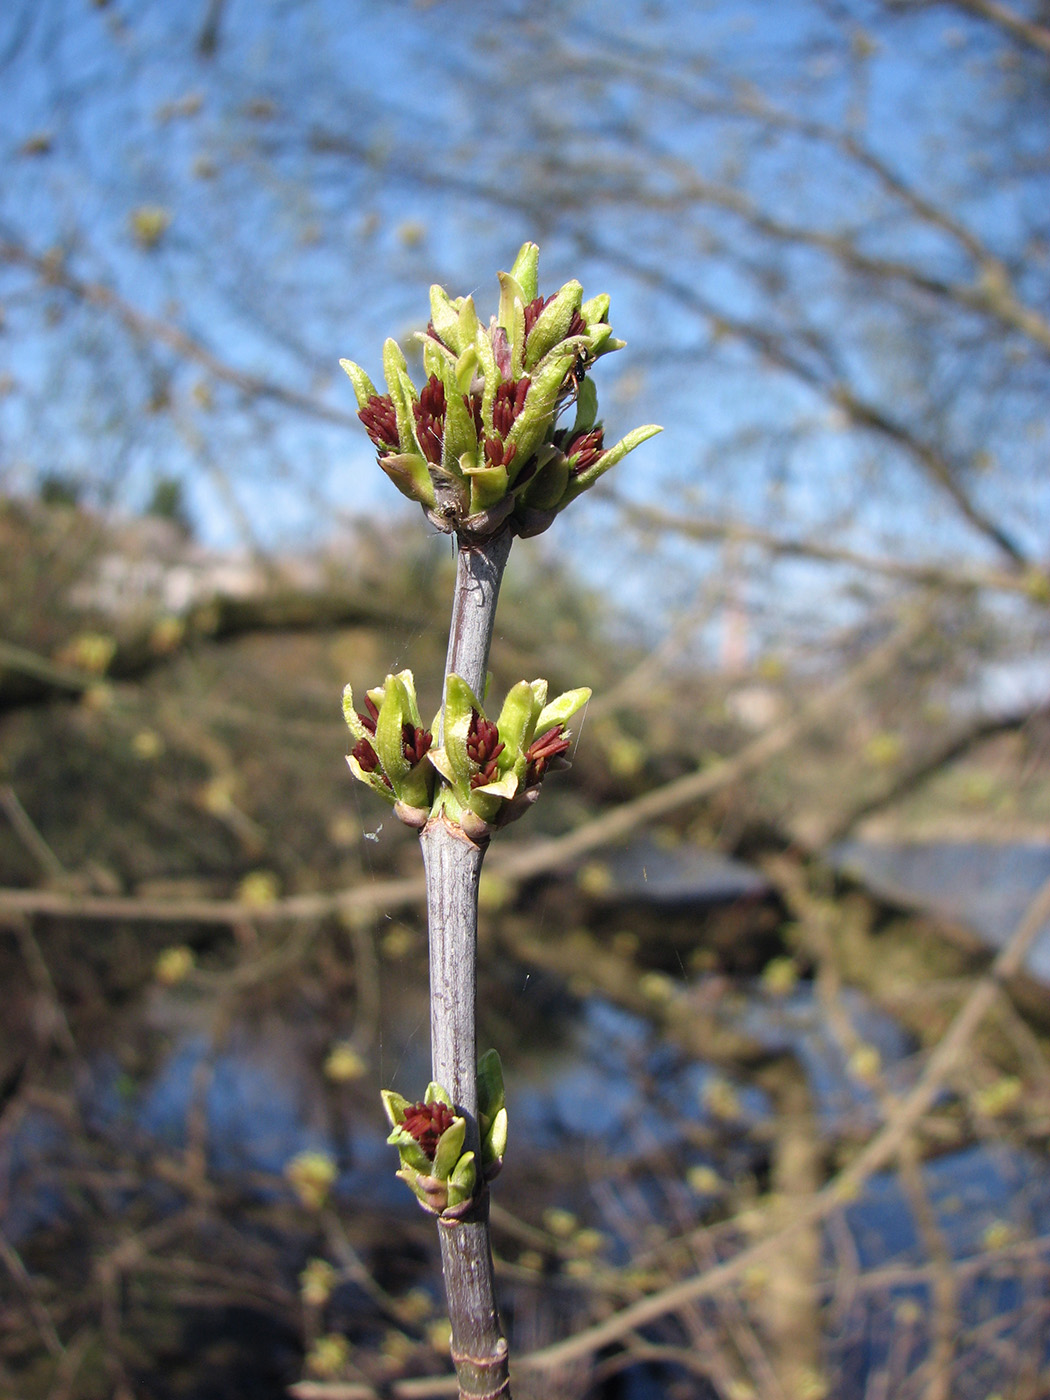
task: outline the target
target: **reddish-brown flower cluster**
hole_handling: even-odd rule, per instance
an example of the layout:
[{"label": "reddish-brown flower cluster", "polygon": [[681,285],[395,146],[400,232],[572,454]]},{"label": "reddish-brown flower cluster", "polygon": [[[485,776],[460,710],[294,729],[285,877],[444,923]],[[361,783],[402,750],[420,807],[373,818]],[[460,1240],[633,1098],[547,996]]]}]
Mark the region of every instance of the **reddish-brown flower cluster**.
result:
[{"label": "reddish-brown flower cluster", "polygon": [[531,381],[527,376],[516,382],[510,381],[500,384],[495,393],[493,403],[493,424],[495,432],[504,438],[510,433],[514,423],[522,411]]},{"label": "reddish-brown flower cluster", "polygon": [[599,427],[585,433],[578,434],[562,448],[568,458],[576,458],[572,470],[574,475],[580,474],[601,457],[604,451],[603,430]]},{"label": "reddish-brown flower cluster", "polygon": [[497,760],[506,745],[499,741],[497,724],[481,717],[477,710],[473,710],[466,746],[468,756],[472,762],[478,765],[478,771],[471,776],[471,788],[478,788],[494,780],[497,772]]},{"label": "reddish-brown flower cluster", "polygon": [[402,1125],[416,1141],[429,1159],[433,1160],[436,1152],[438,1141],[444,1131],[452,1124],[454,1115],[447,1105],[439,1101],[428,1104],[422,1101],[406,1108]]},{"label": "reddish-brown flower cluster", "polygon": [[[483,446],[485,460],[490,467],[509,466],[517,454],[517,444],[506,441],[515,421],[522,411],[531,381],[527,376],[516,382],[509,380],[500,384],[495,393],[493,405],[493,424],[495,435],[485,439]],[[480,434],[480,403],[476,413],[476,420]]]},{"label": "reddish-brown flower cluster", "polygon": [[403,753],[407,762],[414,764],[421,761],[430,749],[433,739],[432,733],[420,727],[414,727],[411,723],[406,721],[402,727],[402,735]]},{"label": "reddish-brown flower cluster", "polygon": [[[526,344],[533,328],[542,313],[558,294],[554,293],[546,298],[538,297],[526,305],[524,309],[525,325],[525,340]],[[575,311],[565,334],[565,338],[586,334],[587,326],[579,310]]]},{"label": "reddish-brown flower cluster", "polygon": [[538,296],[524,307],[525,330],[525,337],[526,343],[537,320],[546,306],[553,298],[553,294],[546,298]]},{"label": "reddish-brown flower cluster", "polygon": [[508,467],[517,455],[517,443],[506,443],[495,437],[486,438],[484,446],[484,454],[487,465],[491,467],[501,466]]},{"label": "reddish-brown flower cluster", "polygon": [[558,724],[531,744],[525,755],[527,763],[524,787],[532,787],[542,780],[551,761],[563,755],[570,748],[570,739],[566,736],[563,724]]},{"label": "reddish-brown flower cluster", "polygon": [[[464,393],[463,400],[474,421],[484,462],[490,467],[509,467],[517,455],[517,444],[507,442],[507,436],[524,407],[531,381],[529,377],[514,380],[511,348],[505,329],[497,326],[492,333],[492,350],[502,379],[495,393],[493,405],[493,434],[484,437],[481,393]],[[426,460],[435,467],[441,464],[447,403],[444,385],[437,376],[431,375],[412,406],[419,446]],[[391,396],[374,394],[357,414],[381,457],[398,451],[400,445],[396,411]],[[584,352],[567,377],[559,398],[561,403],[570,392],[576,392],[590,363]],[[537,297],[525,307],[525,343],[542,313],[555,297]],[[585,470],[601,452],[600,429],[596,448],[589,442],[584,446],[585,458],[575,465],[575,472]],[[579,310],[574,312],[564,338],[586,334],[588,328]],[[426,333],[440,345],[446,345],[430,322]],[[518,478],[519,486],[527,478]]]},{"label": "reddish-brown flower cluster", "polygon": [[396,451],[399,444],[399,437],[395,409],[391,395],[376,395],[371,397],[363,408],[359,410],[358,416],[373,443],[381,455],[389,451]]},{"label": "reddish-brown flower cluster", "polygon": [[587,325],[580,311],[576,310],[573,314],[568,327],[565,338],[583,335],[587,334]]},{"label": "reddish-brown flower cluster", "polygon": [[435,375],[431,375],[420,393],[419,399],[413,405],[419,443],[425,457],[431,464],[437,465],[441,463],[446,402],[444,385]]},{"label": "reddish-brown flower cluster", "polygon": [[[374,748],[367,738],[361,737],[350,752],[365,773],[373,773],[379,766],[379,760]],[[377,706],[370,696],[365,696],[366,713],[358,712],[358,718],[367,731],[374,736],[379,711]],[[387,786],[391,786],[389,778],[382,774],[383,779]]]},{"label": "reddish-brown flower cluster", "polygon": [[[402,749],[405,760],[411,764],[421,761],[432,745],[433,737],[431,732],[406,721],[402,726]],[[371,742],[366,738],[360,738],[351,751],[364,773],[374,772],[379,767],[379,759]],[[365,696],[366,713],[358,712],[358,717],[365,729],[374,736],[379,712],[378,707],[369,695]],[[388,776],[383,774],[383,779],[387,786],[392,786]]]}]

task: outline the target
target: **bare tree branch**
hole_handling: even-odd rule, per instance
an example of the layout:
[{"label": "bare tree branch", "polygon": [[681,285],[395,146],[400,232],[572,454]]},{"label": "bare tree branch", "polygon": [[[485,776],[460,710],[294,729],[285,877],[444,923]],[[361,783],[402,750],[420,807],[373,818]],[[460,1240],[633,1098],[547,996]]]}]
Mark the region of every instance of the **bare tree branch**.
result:
[{"label": "bare tree branch", "polygon": [[335,626],[369,625],[381,627],[401,626],[411,619],[404,609],[371,602],[366,590],[361,596],[287,588],[247,597],[219,595],[197,606],[179,620],[182,628],[176,641],[157,646],[152,626],[120,639],[103,674],[56,663],[24,647],[0,639],[0,712],[43,702],[65,695],[78,695],[104,681],[138,679],[181,655],[188,647],[203,641],[231,640],[258,632],[315,630]]},{"label": "bare tree branch", "polygon": [[1030,597],[1039,596],[1042,585],[1050,589],[1050,579],[1038,569],[1020,573],[978,568],[961,569],[930,562],[917,563],[864,553],[844,547],[831,545],[809,537],[786,537],[742,522],[708,517],[692,517],[629,501],[608,489],[602,496],[615,502],[629,522],[640,527],[672,532],[705,543],[735,543],[755,545],[776,556],[804,558],[846,565],[913,584],[966,591],[983,589],[1019,594]]},{"label": "bare tree branch", "polygon": [[143,313],[102,283],[83,280],[70,273],[61,258],[37,254],[8,237],[0,237],[0,260],[36,273],[47,284],[59,287],[80,301],[113,316],[133,335],[165,345],[189,361],[198,364],[216,379],[233,387],[250,400],[270,400],[317,419],[342,426],[360,427],[356,413],[337,408],[312,395],[299,392],[277,382],[242,371],[222,360],[196,339],[171,323]]},{"label": "bare tree branch", "polygon": [[925,440],[877,404],[867,399],[829,368],[819,372],[811,362],[786,344],[783,338],[767,328],[718,308],[694,286],[670,274],[662,263],[658,268],[648,265],[632,253],[623,252],[589,236],[585,240],[590,252],[627,270],[640,281],[661,290],[700,313],[724,334],[731,334],[775,364],[824,396],[847,414],[857,426],[871,430],[903,449],[916,462],[928,479],[951,500],[967,523],[989,540],[1017,566],[1027,566],[1026,552],[1015,538],[971,499],[961,482],[959,468],[933,443]]},{"label": "bare tree branch", "polygon": [[1050,27],[1027,19],[1012,8],[995,0],[950,0],[955,7],[990,21],[1021,42],[1050,58]]},{"label": "bare tree branch", "polygon": [[1050,915],[1050,879],[1044,883],[986,974],[978,981],[929,1057],[916,1085],[894,1105],[893,1114],[859,1154],[818,1193],[799,1209],[789,1224],[696,1277],[686,1279],[645,1298],[572,1337],[519,1358],[520,1368],[547,1371],[619,1341],[632,1331],[728,1287],[757,1265],[772,1264],[799,1234],[855,1198],[863,1184],[895,1157],[931,1108],[984,1017],[1001,994],[1002,986],[1022,968],[1028,954]]}]

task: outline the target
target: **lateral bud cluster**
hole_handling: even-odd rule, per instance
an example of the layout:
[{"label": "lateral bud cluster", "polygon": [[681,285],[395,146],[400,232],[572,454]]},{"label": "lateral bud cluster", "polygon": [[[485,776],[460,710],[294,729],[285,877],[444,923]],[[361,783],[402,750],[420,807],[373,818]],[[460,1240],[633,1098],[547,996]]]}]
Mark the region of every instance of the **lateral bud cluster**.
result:
[{"label": "lateral bud cluster", "polygon": [[476,1196],[501,1168],[507,1144],[507,1119],[501,1061],[495,1049],[481,1057],[478,1068],[480,1154],[463,1150],[466,1134],[466,1119],[457,1113],[446,1088],[431,1081],[422,1100],[414,1104],[392,1090],[381,1090],[382,1102],[392,1128],[387,1141],[398,1148],[400,1164],[397,1176],[406,1182],[426,1211],[453,1221],[467,1213]]},{"label": "lateral bud cluster", "polygon": [[443,803],[446,815],[460,823],[467,835],[476,840],[487,838],[493,829],[519,819],[536,800],[546,774],[570,767],[566,757],[572,741],[565,724],[588,702],[592,691],[583,687],[563,693],[547,703],[547,680],[521,681],[510,689],[495,720],[489,719],[480,700],[462,678],[452,673],[447,679],[442,731],[444,743],[429,754],[432,763],[448,784]]},{"label": "lateral bud cluster", "polygon": [[[521,681],[510,689],[495,721],[487,717],[482,702],[459,676],[452,674],[447,678],[445,706],[429,730],[421,722],[412,672],[407,669],[366,692],[364,710],[357,711],[350,685],[343,692],[344,715],[355,741],[347,760],[353,775],[394,806],[395,812],[404,823],[420,829],[437,809],[459,824],[472,840],[486,839],[494,829],[517,819],[535,802],[546,774],[567,768],[571,738],[565,726],[592,695],[588,687],[567,691],[549,702],[547,680]],[[443,734],[441,747],[433,747],[433,731]]]},{"label": "lateral bud cluster", "polygon": [[412,671],[406,670],[396,675],[388,675],[383,685],[366,692],[363,711],[356,711],[351,685],[346,685],[343,694],[343,711],[346,722],[356,742],[347,757],[348,765],[355,776],[393,805],[400,818],[411,826],[422,827],[429,816],[437,774],[428,759],[433,737],[421,722]]}]

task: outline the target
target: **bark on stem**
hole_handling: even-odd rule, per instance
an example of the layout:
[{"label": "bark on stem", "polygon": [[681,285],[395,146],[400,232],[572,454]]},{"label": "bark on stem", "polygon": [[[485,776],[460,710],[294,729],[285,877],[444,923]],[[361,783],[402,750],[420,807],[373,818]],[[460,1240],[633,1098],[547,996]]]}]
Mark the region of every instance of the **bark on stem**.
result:
[{"label": "bark on stem", "polygon": [[446,677],[453,672],[461,677],[479,698],[483,700],[489,652],[500,585],[512,542],[509,532],[504,532],[479,544],[469,544],[460,540],[457,555],[457,570],[445,672]]},{"label": "bark on stem", "polygon": [[[433,1079],[447,1088],[458,1111],[467,1119],[467,1147],[478,1153],[476,1006],[477,892],[485,847],[474,842],[442,815],[429,820],[420,837],[426,874],[429,930],[432,1066]],[[467,1218],[439,1225],[443,1272],[452,1333],[452,1350],[462,1397],[478,1400],[497,1396],[509,1400],[508,1350],[498,1315],[489,1234],[487,1189],[482,1191]],[[512,540],[507,532],[477,545],[460,541],[446,671],[460,676],[480,698],[483,694],[499,589]]]}]

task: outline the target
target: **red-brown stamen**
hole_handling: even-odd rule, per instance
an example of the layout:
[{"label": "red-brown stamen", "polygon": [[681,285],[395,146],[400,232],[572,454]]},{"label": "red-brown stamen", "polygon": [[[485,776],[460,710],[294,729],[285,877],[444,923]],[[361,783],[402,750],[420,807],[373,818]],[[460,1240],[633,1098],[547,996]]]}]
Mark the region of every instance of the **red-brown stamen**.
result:
[{"label": "red-brown stamen", "polygon": [[[380,766],[378,755],[370,742],[367,738],[360,738],[351,751],[351,756],[356,760],[363,772],[370,774],[379,770]],[[390,780],[385,773],[380,772],[379,775],[387,787],[392,787]]]},{"label": "red-brown stamen", "polygon": [[505,438],[512,428],[515,421],[522,411],[531,381],[527,376],[516,382],[510,380],[499,385],[495,394],[493,404],[493,425],[496,433]]},{"label": "red-brown stamen", "polygon": [[372,396],[358,412],[358,416],[373,443],[381,454],[386,451],[397,450],[399,442],[396,414],[392,398],[388,395],[377,395]]},{"label": "red-brown stamen", "polygon": [[565,732],[563,724],[558,724],[531,744],[525,755],[527,762],[525,781],[525,787],[533,786],[542,780],[551,761],[563,755],[570,747],[570,738]]},{"label": "red-brown stamen", "polygon": [[404,759],[411,764],[419,763],[429,750],[432,744],[433,738],[432,733],[421,728],[413,726],[410,722],[405,722],[402,727],[402,742]]},{"label": "red-brown stamen", "polygon": [[472,717],[466,745],[468,756],[472,762],[478,765],[478,771],[471,776],[471,788],[476,788],[493,781],[497,773],[497,760],[506,745],[499,741],[497,724],[481,717],[477,710],[472,710]]},{"label": "red-brown stamen", "polygon": [[358,712],[358,718],[369,733],[374,735],[376,731],[376,725],[379,711],[377,706],[370,696],[366,695],[365,700],[365,705],[367,710],[367,714]]},{"label": "red-brown stamen", "polygon": [[553,294],[547,298],[537,297],[526,305],[524,309],[525,325],[525,339],[526,343],[536,322],[544,309],[550,304],[556,294]]},{"label": "red-brown stamen", "polygon": [[492,437],[485,440],[484,447],[484,454],[486,462],[490,467],[509,466],[516,456],[517,452],[517,443],[504,443],[500,439]]},{"label": "red-brown stamen", "polygon": [[564,449],[566,457],[574,459],[572,469],[574,475],[578,475],[596,462],[604,454],[603,429],[598,428],[577,435]]},{"label": "red-brown stamen", "polygon": [[432,1161],[435,1155],[439,1139],[444,1131],[452,1125],[454,1115],[447,1105],[439,1100],[429,1104],[420,1102],[406,1108],[402,1125],[417,1142],[427,1157]]},{"label": "red-brown stamen", "polygon": [[420,393],[419,400],[412,405],[416,422],[419,445],[427,461],[435,465],[441,463],[445,411],[446,405],[444,384],[432,374]]},{"label": "red-brown stamen", "polygon": [[474,421],[476,435],[480,439],[483,431],[482,408],[482,395],[475,393],[462,395],[464,402]]}]

